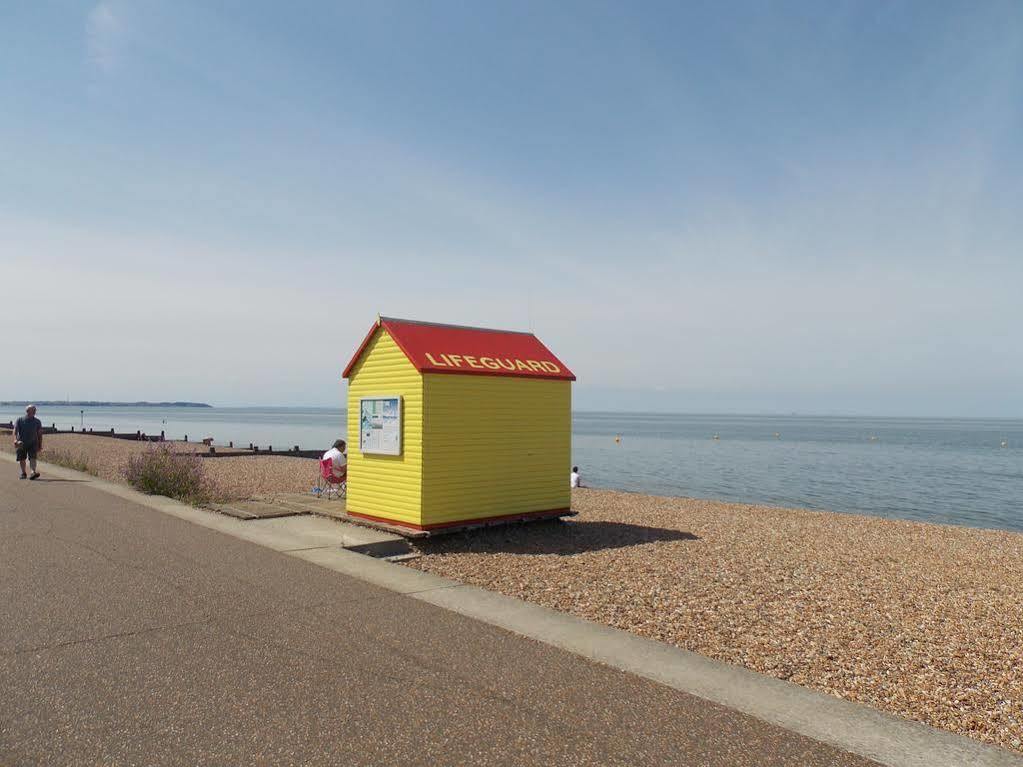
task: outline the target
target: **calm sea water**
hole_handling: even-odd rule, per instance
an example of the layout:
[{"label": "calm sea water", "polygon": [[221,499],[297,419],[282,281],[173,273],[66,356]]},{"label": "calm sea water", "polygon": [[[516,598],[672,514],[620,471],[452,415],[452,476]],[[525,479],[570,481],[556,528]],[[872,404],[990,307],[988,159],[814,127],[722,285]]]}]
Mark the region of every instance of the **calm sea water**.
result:
[{"label": "calm sea water", "polygon": [[[586,485],[631,491],[859,513],[934,522],[1023,531],[1023,420],[991,419],[922,419],[602,413],[575,413],[573,431],[573,462],[579,465]],[[39,418],[62,429],[83,425],[98,430],[165,432],[169,438],[214,436],[216,442],[279,447],[325,448],[345,432],[343,410],[312,408],[91,408],[51,407],[40,410]],[[20,415],[19,408],[0,408],[0,422]]]}]

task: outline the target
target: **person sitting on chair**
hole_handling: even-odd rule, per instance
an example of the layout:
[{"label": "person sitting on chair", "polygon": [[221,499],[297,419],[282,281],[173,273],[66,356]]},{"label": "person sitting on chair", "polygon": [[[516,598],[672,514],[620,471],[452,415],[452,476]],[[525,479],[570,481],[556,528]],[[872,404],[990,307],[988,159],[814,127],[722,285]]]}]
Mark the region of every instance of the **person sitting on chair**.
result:
[{"label": "person sitting on chair", "polygon": [[334,442],[333,447],[323,454],[322,460],[330,459],[332,462],[332,473],[334,478],[339,481],[346,479],[347,471],[347,459],[345,453],[346,444],[344,440],[339,439]]}]

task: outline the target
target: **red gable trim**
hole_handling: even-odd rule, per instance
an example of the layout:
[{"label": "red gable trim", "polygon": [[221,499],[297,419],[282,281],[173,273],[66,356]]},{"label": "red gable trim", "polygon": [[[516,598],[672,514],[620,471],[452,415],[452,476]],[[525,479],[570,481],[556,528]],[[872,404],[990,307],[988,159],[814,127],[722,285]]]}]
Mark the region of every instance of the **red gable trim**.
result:
[{"label": "red gable trim", "polygon": [[385,330],[419,372],[498,376],[563,380],[575,380],[574,374],[532,333],[489,329],[387,318],[381,318],[374,325],[344,372],[344,377],[348,377],[378,328]]},{"label": "red gable trim", "polygon": [[349,378],[352,370],[368,346],[376,331],[380,326],[379,318],[371,327],[364,339],[348,363],[343,372],[342,378]]}]

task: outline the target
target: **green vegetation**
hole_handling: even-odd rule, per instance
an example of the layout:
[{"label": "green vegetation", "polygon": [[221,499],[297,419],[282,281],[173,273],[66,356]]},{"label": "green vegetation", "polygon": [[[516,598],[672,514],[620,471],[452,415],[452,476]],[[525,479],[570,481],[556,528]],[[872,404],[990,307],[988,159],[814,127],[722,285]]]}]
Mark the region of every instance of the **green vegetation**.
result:
[{"label": "green vegetation", "polygon": [[130,458],[124,471],[127,482],[137,489],[148,494],[167,496],[197,506],[209,503],[218,499],[219,494],[205,473],[201,458],[193,455],[174,454],[167,446],[159,446]]},{"label": "green vegetation", "polygon": [[87,456],[82,453],[73,453],[69,451],[60,449],[47,449],[39,455],[44,461],[71,469],[87,473],[94,475],[98,475],[98,471],[90,462]]}]

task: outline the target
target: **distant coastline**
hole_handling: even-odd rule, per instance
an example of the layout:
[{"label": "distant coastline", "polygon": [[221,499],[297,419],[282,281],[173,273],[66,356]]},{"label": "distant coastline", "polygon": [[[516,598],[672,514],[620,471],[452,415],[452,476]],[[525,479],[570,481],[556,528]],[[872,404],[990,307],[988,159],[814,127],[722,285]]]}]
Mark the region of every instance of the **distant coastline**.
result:
[{"label": "distant coastline", "polygon": [[26,406],[30,404],[51,407],[55,406],[106,407],[169,407],[192,408],[213,408],[208,403],[184,402],[150,402],[146,401],[126,402],[104,401],[54,401],[38,400],[36,401],[0,401],[0,406]]}]

